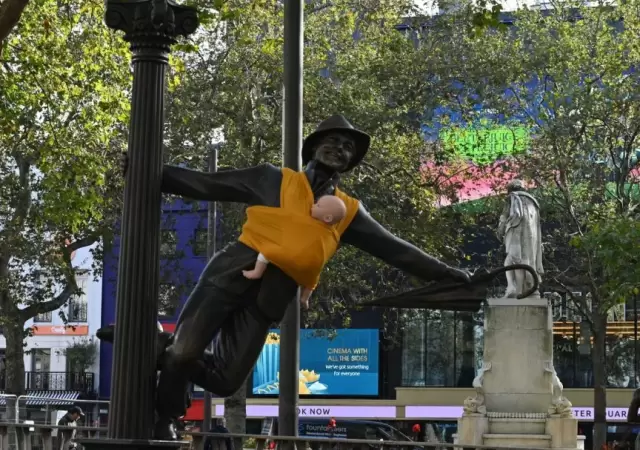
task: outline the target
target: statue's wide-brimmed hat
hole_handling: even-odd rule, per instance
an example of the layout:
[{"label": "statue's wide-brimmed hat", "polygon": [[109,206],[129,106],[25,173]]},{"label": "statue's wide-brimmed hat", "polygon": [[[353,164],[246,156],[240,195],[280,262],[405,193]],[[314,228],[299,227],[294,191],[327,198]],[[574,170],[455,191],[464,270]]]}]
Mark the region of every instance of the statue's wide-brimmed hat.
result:
[{"label": "statue's wide-brimmed hat", "polygon": [[345,172],[350,170],[361,162],[369,149],[371,139],[369,135],[353,127],[345,117],[341,115],[335,115],[320,123],[314,132],[309,135],[304,141],[302,151],[303,164],[306,164],[313,159],[313,152],[316,145],[319,140],[328,134],[335,132],[339,132],[348,134],[355,140],[355,152]]}]

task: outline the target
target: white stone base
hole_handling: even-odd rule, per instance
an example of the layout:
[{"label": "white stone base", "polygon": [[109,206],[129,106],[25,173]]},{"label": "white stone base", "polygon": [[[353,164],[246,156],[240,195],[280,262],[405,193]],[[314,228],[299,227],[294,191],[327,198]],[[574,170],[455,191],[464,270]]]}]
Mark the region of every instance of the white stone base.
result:
[{"label": "white stone base", "polygon": [[489,432],[489,421],[487,417],[476,415],[469,416],[464,416],[458,420],[458,426],[457,435],[455,439],[456,444],[458,441],[462,443],[469,444],[483,445],[483,436]]},{"label": "white stone base", "polygon": [[481,415],[471,415],[460,418],[458,422],[458,430],[453,443],[465,445],[480,445],[498,447],[519,447],[580,450],[584,450],[584,437],[577,435],[577,419],[571,418],[550,417],[546,419],[506,418],[491,419]]},{"label": "white stone base", "polygon": [[489,299],[485,311],[484,350],[483,361],[491,364],[491,370],[484,375],[483,385],[487,411],[515,413],[546,413],[552,401],[552,393],[551,378],[544,368],[553,358],[552,346],[553,342],[551,313],[546,299],[534,298],[526,299]]},{"label": "white stone base", "polygon": [[553,341],[551,312],[547,300],[535,296],[524,299],[489,299],[485,308],[483,368],[474,381],[476,396],[465,404],[465,411],[487,414],[468,414],[459,419],[455,443],[471,447],[481,445],[492,447],[521,447],[575,450],[584,448],[584,440],[577,437],[577,418],[550,415],[567,411],[558,407],[562,398],[562,387],[553,368]]}]

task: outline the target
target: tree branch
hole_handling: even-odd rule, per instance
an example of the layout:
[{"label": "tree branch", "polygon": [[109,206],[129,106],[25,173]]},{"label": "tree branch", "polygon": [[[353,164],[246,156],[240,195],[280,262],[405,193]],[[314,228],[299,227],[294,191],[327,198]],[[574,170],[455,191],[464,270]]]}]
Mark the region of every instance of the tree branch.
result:
[{"label": "tree branch", "polygon": [[322,5],[316,6],[306,12],[308,16],[309,15],[314,14],[323,10],[334,6],[332,2],[328,2]]},{"label": "tree branch", "polygon": [[30,0],[4,0],[0,5],[0,55],[2,54],[3,42],[18,23],[23,12]]},{"label": "tree branch", "polygon": [[2,246],[2,252],[3,256],[8,257],[7,248],[12,240],[14,240],[17,234],[21,233],[24,228],[24,223],[29,213],[32,202],[32,196],[30,182],[30,165],[26,159],[18,153],[14,153],[15,162],[18,169],[18,185],[20,190],[13,200],[14,215],[10,220],[5,228],[0,231],[0,243]]},{"label": "tree branch", "polygon": [[62,292],[51,300],[34,304],[25,308],[20,311],[21,318],[25,321],[39,314],[43,314],[58,309],[67,303],[72,296],[78,294],[78,289],[75,277],[76,273],[71,261],[71,256],[74,251],[89,246],[98,241],[99,236],[88,236],[72,243],[68,244],[63,247],[63,258],[66,264],[65,277],[65,286]]}]

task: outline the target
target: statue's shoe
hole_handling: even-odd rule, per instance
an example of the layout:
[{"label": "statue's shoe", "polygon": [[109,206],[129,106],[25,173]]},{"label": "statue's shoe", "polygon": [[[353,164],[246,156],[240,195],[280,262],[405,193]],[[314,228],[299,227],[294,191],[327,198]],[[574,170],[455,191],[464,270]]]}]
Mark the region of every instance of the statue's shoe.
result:
[{"label": "statue's shoe", "polygon": [[154,425],[153,438],[157,440],[172,441],[178,440],[173,421],[169,418],[159,418]]},{"label": "statue's shoe", "polygon": [[99,340],[113,344],[115,336],[115,326],[113,325],[108,325],[97,330],[96,335],[96,336]]},{"label": "statue's shoe", "polygon": [[[114,342],[115,334],[115,325],[112,324],[101,328],[97,330],[96,335],[101,341],[112,343]],[[166,334],[171,335],[171,333],[167,333],[163,331],[162,325],[158,322],[158,331],[159,335]]]},{"label": "statue's shoe", "polygon": [[[158,330],[158,334],[156,352],[156,359],[159,367],[162,360],[161,356],[162,356],[166,349],[170,345],[172,338],[172,333],[162,331]],[[102,342],[107,342],[113,344],[115,336],[115,325],[108,325],[97,330],[96,335]]]}]

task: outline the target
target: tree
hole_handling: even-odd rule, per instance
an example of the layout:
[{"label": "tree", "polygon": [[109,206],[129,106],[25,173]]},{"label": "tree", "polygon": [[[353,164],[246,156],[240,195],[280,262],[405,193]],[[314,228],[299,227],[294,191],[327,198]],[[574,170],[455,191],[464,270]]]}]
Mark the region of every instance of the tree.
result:
[{"label": "tree", "polygon": [[[524,10],[514,13],[514,27],[508,32],[496,30],[487,31],[480,37],[459,35],[461,52],[455,55],[450,78],[461,82],[450,86],[452,104],[471,122],[483,115],[475,106],[480,104],[494,116],[511,118],[529,128],[533,137],[526,151],[505,160],[521,175],[534,182],[550,229],[545,238],[545,285],[572,297],[576,307],[590,327],[593,338],[591,353],[593,361],[595,422],[594,448],[601,448],[606,438],[606,392],[607,374],[605,355],[607,311],[638,290],[640,278],[637,265],[638,235],[638,156],[640,124],[640,97],[638,92],[640,53],[635,42],[640,23],[637,15],[638,1],[620,2],[614,9],[603,3],[589,7],[577,2],[554,2],[547,12]],[[576,291],[591,295],[573,296]]]},{"label": "tree", "polygon": [[30,330],[24,328],[25,322],[39,314],[57,310],[79,293],[72,258],[74,250],[94,245],[94,274],[100,272],[102,237],[109,237],[119,208],[122,180],[117,174],[118,155],[123,149],[122,124],[127,123],[128,109],[127,93],[130,85],[129,67],[126,46],[102,24],[103,5],[98,1],[69,1],[41,0],[30,4],[14,32],[6,41],[0,75],[0,195],[0,320],[7,343],[6,354],[7,393],[18,395],[24,393],[23,340]]},{"label": "tree", "polygon": [[60,352],[66,357],[67,366],[69,372],[83,372],[89,370],[93,365],[98,355],[98,346],[96,341],[92,338],[85,338],[81,339],[75,340]]},{"label": "tree", "polygon": [[9,35],[19,21],[25,9],[29,2],[29,0],[5,0],[0,5],[0,60],[2,60],[2,53],[4,41]]},{"label": "tree", "polygon": [[[421,169],[427,146],[421,134],[420,113],[437,95],[428,76],[430,64],[447,53],[438,44],[439,36],[427,37],[419,46],[413,29],[403,33],[396,29],[411,8],[410,1],[356,2],[339,0],[331,2],[307,2],[305,13],[305,98],[304,119],[305,133],[311,132],[320,121],[337,112],[343,113],[356,125],[373,135],[373,146],[364,164],[344,179],[344,188],[360,198],[372,215],[392,231],[432,253],[450,256],[455,252],[447,244],[456,242],[456,228],[452,227],[446,212],[434,207],[433,180],[426,179]],[[281,161],[283,2],[274,1],[231,1],[216,3],[216,10],[200,3],[205,19],[201,31],[173,57],[166,135],[170,161],[187,162],[192,168],[206,168],[206,146],[221,129],[226,140],[220,154],[220,167],[245,167],[267,162],[279,165]],[[382,294],[392,289],[406,289],[413,281],[369,256],[347,246],[342,248],[325,271],[306,318],[308,324],[334,326],[336,316],[348,324],[349,314],[365,298]],[[222,204],[224,241],[235,238],[244,215],[243,208]],[[227,417],[231,431],[241,431],[244,423],[243,411]]]}]

